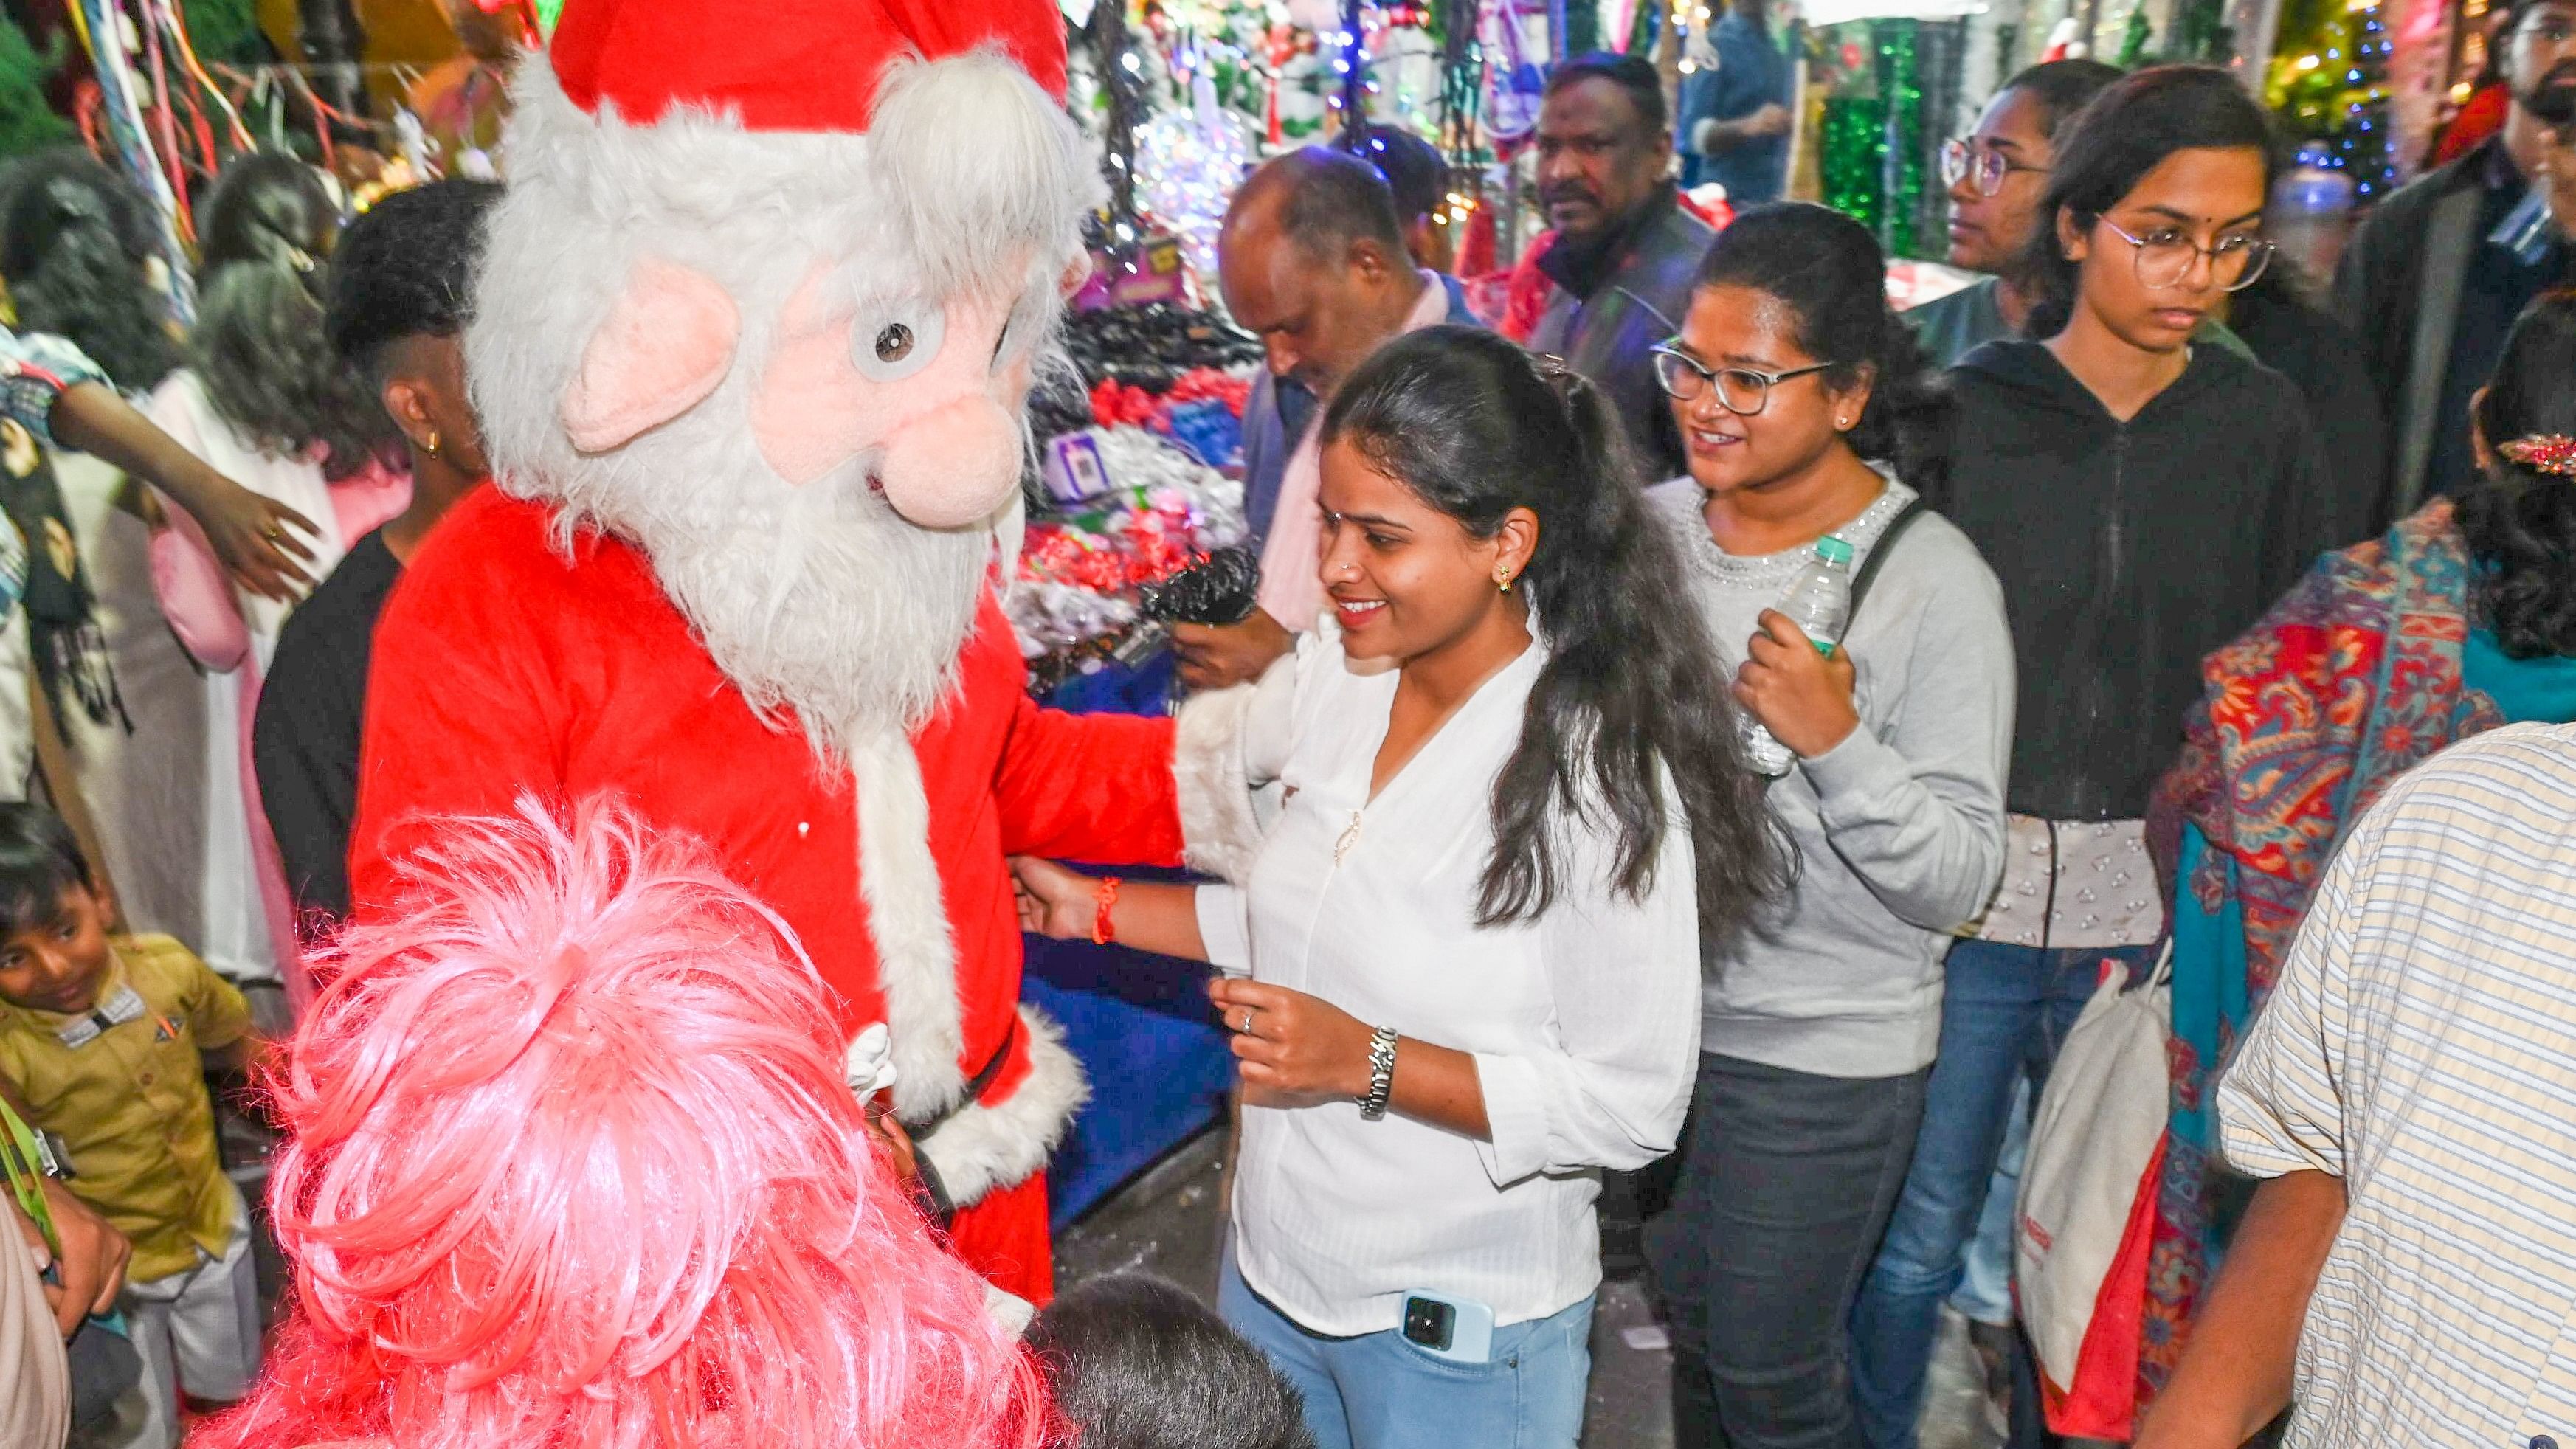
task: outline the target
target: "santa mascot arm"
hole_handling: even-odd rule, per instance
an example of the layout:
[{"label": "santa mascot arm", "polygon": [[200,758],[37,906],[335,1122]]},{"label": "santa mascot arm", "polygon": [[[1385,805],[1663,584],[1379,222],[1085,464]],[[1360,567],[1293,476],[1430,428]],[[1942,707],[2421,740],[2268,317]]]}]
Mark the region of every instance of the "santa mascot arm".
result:
[{"label": "santa mascot arm", "polygon": [[1103,864],[1168,866],[1184,862],[1203,873],[1238,879],[1257,835],[1239,742],[1249,687],[1192,698],[1174,720],[1115,715],[1075,715],[1020,701],[995,785],[1005,851]]}]

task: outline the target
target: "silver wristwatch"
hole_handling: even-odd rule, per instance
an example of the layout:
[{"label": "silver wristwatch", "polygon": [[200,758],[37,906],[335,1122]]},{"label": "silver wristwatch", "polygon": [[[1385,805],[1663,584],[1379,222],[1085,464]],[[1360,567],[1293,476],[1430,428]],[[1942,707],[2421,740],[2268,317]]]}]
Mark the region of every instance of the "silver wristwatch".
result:
[{"label": "silver wristwatch", "polygon": [[1372,1035],[1369,1057],[1371,1073],[1370,1089],[1365,1096],[1358,1099],[1362,1120],[1373,1121],[1382,1119],[1388,1107],[1395,1065],[1398,1034],[1394,1028],[1382,1026],[1375,1029]]}]

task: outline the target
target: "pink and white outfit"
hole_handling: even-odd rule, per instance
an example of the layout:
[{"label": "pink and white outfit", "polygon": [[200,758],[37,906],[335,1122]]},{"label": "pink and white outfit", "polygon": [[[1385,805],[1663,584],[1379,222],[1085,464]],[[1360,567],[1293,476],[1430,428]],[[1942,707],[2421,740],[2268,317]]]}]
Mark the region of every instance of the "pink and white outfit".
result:
[{"label": "pink and white outfit", "polygon": [[[281,981],[299,1010],[307,994],[284,872],[259,801],[249,742],[259,687],[291,604],[251,595],[234,587],[193,517],[164,498],[167,526],[155,532],[150,549],[154,587],[172,630],[206,672],[208,755],[201,956],[219,972],[241,979]],[[328,483],[316,461],[276,457],[249,441],[215,411],[199,377],[181,369],[157,388],[144,409],[157,425],[216,471],[315,522],[322,535],[304,539],[314,556],[305,568],[317,580],[326,575],[351,545],[407,507],[410,477],[374,465],[347,480]]]}]

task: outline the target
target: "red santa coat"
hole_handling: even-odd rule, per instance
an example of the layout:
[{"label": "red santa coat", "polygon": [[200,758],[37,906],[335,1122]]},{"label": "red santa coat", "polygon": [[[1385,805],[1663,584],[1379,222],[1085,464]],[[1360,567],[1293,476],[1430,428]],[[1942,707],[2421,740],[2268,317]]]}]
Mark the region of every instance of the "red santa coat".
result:
[{"label": "red santa coat", "polygon": [[928,809],[928,838],[953,947],[953,982],[882,979],[860,886],[858,813],[851,774],[823,768],[794,721],[763,721],[705,650],[635,547],[592,531],[579,535],[568,558],[553,545],[554,510],[483,487],[458,504],[424,543],[391,597],[375,634],[350,877],[357,911],[384,910],[400,890],[394,863],[418,838],[420,816],[507,813],[523,793],[560,805],[614,791],[645,816],[708,842],[728,874],[779,911],[842,1001],[845,1032],[887,1019],[905,991],[953,990],[960,1041],[952,1089],[991,1069],[982,1095],[923,1144],[962,1201],[953,1237],[959,1254],[999,1286],[1042,1303],[1050,1288],[1042,1159],[1082,1094],[1079,1073],[1045,1021],[1018,1009],[1023,950],[1004,856],[1022,853],[1113,863],[1178,864],[1183,848],[1170,721],[1042,711],[1025,696],[1023,664],[999,604],[988,595],[962,657],[956,694],[912,740]]}]

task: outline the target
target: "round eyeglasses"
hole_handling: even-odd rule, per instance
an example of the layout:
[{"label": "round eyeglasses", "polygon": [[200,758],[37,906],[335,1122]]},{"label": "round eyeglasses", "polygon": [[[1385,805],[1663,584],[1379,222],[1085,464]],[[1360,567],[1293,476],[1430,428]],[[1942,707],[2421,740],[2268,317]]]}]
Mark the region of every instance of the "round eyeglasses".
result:
[{"label": "round eyeglasses", "polygon": [[2182,285],[2202,257],[2208,259],[2210,283],[2230,293],[2252,285],[2263,273],[2275,249],[2271,240],[2257,236],[2233,235],[2221,238],[2215,247],[2203,247],[2186,233],[2170,227],[2156,228],[2142,236],[2133,234],[2104,217],[2101,224],[2132,245],[2135,273],[2140,283],[2151,289],[2170,289]]},{"label": "round eyeglasses", "polygon": [[1941,173],[1945,189],[1955,189],[1963,179],[1973,181],[1973,188],[1981,196],[1991,197],[1998,194],[2009,176],[2017,172],[2045,174],[2047,168],[2016,162],[2003,152],[1967,139],[1954,138],[1943,143],[1940,153]]},{"label": "round eyeglasses", "polygon": [[1710,369],[1693,357],[1667,344],[1652,349],[1653,364],[1660,385],[1671,398],[1684,402],[1694,401],[1714,387],[1716,398],[1725,409],[1740,416],[1755,416],[1764,411],[1771,389],[1781,382],[1831,369],[1840,364],[1829,362],[1773,373],[1738,367]]}]

